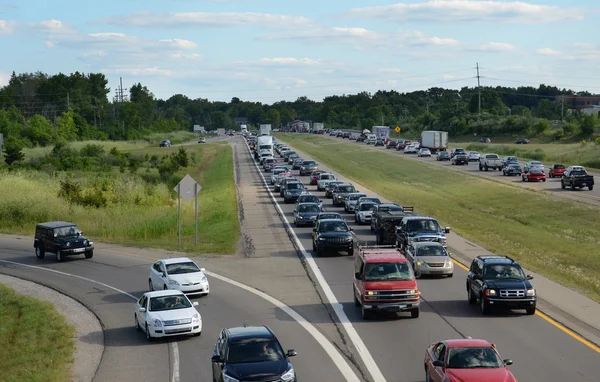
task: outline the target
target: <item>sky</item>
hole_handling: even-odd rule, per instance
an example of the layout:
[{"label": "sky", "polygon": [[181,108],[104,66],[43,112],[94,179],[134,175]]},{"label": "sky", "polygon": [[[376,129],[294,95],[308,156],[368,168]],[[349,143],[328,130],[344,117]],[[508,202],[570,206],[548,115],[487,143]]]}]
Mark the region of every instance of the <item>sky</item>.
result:
[{"label": "sky", "polygon": [[232,97],[270,104],[283,100],[292,101],[302,96],[318,101],[330,95],[355,94],[362,91],[392,90],[407,92],[435,87],[456,88],[477,86],[477,64],[482,86],[537,86],[541,83],[600,94],[600,2],[596,0],[531,0],[527,1],[423,0],[404,1],[362,0],[103,0],[99,1],[63,0],[0,0],[0,86],[6,84],[13,70],[18,73],[42,71],[49,74],[78,72],[106,74],[113,97],[121,77],[126,90],[138,82],[147,87],[157,98],[166,99],[175,94],[218,101],[230,101]]}]

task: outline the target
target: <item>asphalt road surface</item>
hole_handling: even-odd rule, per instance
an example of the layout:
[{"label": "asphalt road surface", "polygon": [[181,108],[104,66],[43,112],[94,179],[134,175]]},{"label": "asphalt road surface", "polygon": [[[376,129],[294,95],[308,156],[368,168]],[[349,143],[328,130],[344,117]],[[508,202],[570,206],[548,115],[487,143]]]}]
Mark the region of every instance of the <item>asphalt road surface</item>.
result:
[{"label": "asphalt road surface", "polygon": [[[547,177],[547,182],[522,182],[521,176],[503,176],[502,171],[479,171],[478,162],[472,162],[468,165],[453,165],[448,161],[437,161],[436,156],[419,158],[416,154],[404,154],[403,151],[398,151],[379,146],[367,145],[374,150],[384,151],[393,155],[399,155],[408,159],[417,160],[434,165],[438,165],[444,168],[486,178],[537,191],[546,192],[553,195],[569,198],[590,204],[600,206],[600,188],[596,187],[591,191],[586,188],[573,190],[568,189],[562,190],[560,178],[554,178],[552,179],[548,177],[548,163],[545,170]],[[343,140],[355,144],[366,145],[365,143],[353,141]],[[342,138],[334,138],[327,135],[323,138],[342,140]],[[595,182],[599,181],[597,174],[591,174],[595,176]]]},{"label": "asphalt road surface", "polygon": [[134,297],[138,298],[147,290],[148,270],[153,261],[143,258],[120,255],[96,248],[94,259],[73,257],[62,263],[57,263],[52,255],[40,261],[35,256],[31,238],[0,237],[0,272],[46,285],[71,296],[80,301],[95,313],[103,323],[105,334],[105,351],[96,375],[95,381],[210,381],[212,377],[210,360],[217,337],[222,328],[242,325],[265,324],[273,329],[286,349],[293,348],[299,353],[292,361],[299,377],[304,381],[346,381],[321,345],[296,321],[266,300],[250,292],[210,276],[211,295],[192,299],[199,302],[198,310],[203,318],[203,332],[201,337],[179,337],[148,343],[143,333],[135,331],[133,323]]},{"label": "asphalt road surface", "polygon": [[[457,266],[453,278],[431,279],[423,278],[418,281],[423,300],[420,317],[412,320],[408,314],[402,314],[366,321],[361,318],[359,308],[354,307],[352,291],[353,258],[342,255],[334,255],[315,259],[319,268],[351,322],[370,352],[386,380],[391,382],[410,381],[422,381],[424,377],[423,361],[425,348],[433,342],[444,339],[465,337],[482,338],[496,344],[502,357],[512,359],[515,364],[509,367],[520,381],[598,381],[596,366],[599,354],[537,316],[528,316],[523,312],[493,314],[483,317],[476,306],[469,305],[466,298],[465,278],[467,273]],[[370,240],[374,245],[374,238],[368,225],[361,226],[355,225],[353,215],[345,214],[342,207],[333,207],[331,199],[326,199],[323,192],[316,191],[316,187],[308,184],[309,178],[298,176],[310,192],[319,196],[324,203],[325,210],[342,213],[360,241]],[[311,227],[293,229],[305,250],[311,251]],[[289,222],[293,225],[293,214],[294,204],[286,204],[276,193],[275,197]],[[370,195],[374,193],[361,187],[360,191]],[[321,164],[320,169],[331,170]]]}]

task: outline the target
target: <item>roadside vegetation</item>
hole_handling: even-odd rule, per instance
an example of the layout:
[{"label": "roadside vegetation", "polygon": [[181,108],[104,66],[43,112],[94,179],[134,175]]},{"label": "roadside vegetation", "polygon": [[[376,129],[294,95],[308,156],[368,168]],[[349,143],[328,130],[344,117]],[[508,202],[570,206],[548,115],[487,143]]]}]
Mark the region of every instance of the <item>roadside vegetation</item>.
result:
[{"label": "roadside vegetation", "polygon": [[[64,220],[76,223],[92,240],[145,247],[182,250],[195,253],[226,254],[235,252],[239,235],[236,192],[234,180],[232,151],[229,145],[209,144],[160,148],[157,144],[135,142],[93,142],[59,143],[49,148],[49,152],[25,152],[22,160],[13,163],[0,174],[0,189],[4,190],[0,203],[0,230],[7,233],[32,235],[36,223],[55,220]],[[177,196],[173,188],[188,173],[203,187],[198,196],[199,244],[194,246],[194,203],[182,201],[182,246],[177,246]]]},{"label": "roadside vegetation", "polygon": [[71,379],[70,366],[73,360],[75,330],[56,309],[52,304],[26,296],[19,295],[13,290],[0,284],[0,373],[2,381],[11,382],[31,381],[36,382],[63,382]]},{"label": "roadside vegetation", "polygon": [[495,253],[511,256],[533,271],[540,273],[566,286],[575,288],[600,303],[600,259],[598,255],[600,224],[597,207],[589,206],[563,198],[543,194],[441,169],[436,166],[389,155],[357,144],[302,134],[277,134],[278,138],[338,172],[401,205],[414,206],[416,211],[438,218],[441,224],[451,226],[453,231]]}]

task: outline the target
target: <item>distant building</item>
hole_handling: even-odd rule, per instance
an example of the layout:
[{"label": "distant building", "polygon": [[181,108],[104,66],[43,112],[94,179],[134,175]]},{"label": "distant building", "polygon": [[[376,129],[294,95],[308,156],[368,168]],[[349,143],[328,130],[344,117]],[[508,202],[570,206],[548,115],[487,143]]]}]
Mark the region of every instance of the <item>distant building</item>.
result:
[{"label": "distant building", "polygon": [[587,96],[569,95],[562,95],[560,96],[556,96],[556,102],[563,102],[567,105],[569,109],[581,110],[600,106],[600,95]]},{"label": "distant building", "polygon": [[590,115],[595,114],[599,116],[600,116],[600,106],[593,106],[581,110],[582,113],[588,114]]}]

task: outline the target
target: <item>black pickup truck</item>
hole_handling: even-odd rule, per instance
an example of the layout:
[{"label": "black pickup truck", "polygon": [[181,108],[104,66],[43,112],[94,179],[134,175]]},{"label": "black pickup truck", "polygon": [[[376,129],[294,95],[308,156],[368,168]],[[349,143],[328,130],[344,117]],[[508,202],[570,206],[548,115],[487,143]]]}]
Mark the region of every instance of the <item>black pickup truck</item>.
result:
[{"label": "black pickup truck", "polygon": [[424,216],[416,216],[411,216],[403,217],[402,221],[396,228],[396,246],[403,250],[410,244],[417,242],[438,242],[447,248],[447,239],[446,234],[450,232],[450,227],[441,228],[441,227],[435,218]]},{"label": "black pickup truck", "polygon": [[394,204],[379,204],[374,207],[371,222],[371,230],[376,234],[376,245],[393,245],[396,241],[396,235],[395,230],[396,226],[400,225],[404,217],[414,215],[414,207],[404,207]]},{"label": "black pickup truck", "polygon": [[590,191],[593,190],[594,184],[594,178],[592,175],[588,175],[586,169],[581,166],[569,166],[565,171],[561,179],[561,188],[564,189],[568,187],[572,190],[575,190],[575,188],[582,188],[587,186]]}]

